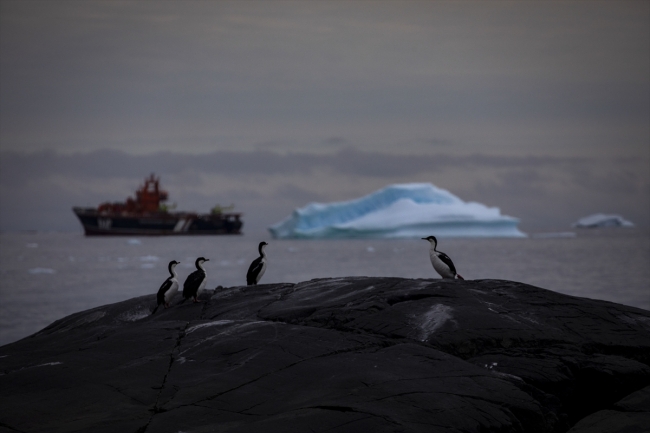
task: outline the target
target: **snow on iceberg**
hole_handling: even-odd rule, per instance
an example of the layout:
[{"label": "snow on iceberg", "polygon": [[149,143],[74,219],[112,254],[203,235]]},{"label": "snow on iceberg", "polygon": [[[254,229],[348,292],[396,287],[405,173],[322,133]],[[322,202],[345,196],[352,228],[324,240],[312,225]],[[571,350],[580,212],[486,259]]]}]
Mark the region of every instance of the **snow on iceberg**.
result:
[{"label": "snow on iceberg", "polygon": [[592,215],[587,216],[580,219],[572,225],[573,227],[586,228],[611,227],[634,227],[633,223],[625,219],[619,215],[617,215],[597,213]]},{"label": "snow on iceberg", "polygon": [[415,238],[433,235],[440,237],[526,237],[517,227],[519,219],[501,214],[499,209],[474,202],[465,202],[456,196],[429,183],[411,183],[391,185],[368,195],[354,200],[324,204],[313,203],[293,211],[292,215],[270,227],[269,230],[274,238],[310,238],[314,239],[335,238]]}]

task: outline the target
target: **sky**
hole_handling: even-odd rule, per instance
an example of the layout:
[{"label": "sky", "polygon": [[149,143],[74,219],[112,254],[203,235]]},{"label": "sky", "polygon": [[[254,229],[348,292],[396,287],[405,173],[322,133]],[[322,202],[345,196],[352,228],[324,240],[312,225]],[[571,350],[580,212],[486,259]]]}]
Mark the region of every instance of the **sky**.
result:
[{"label": "sky", "polygon": [[233,204],[244,214],[245,230],[260,231],[308,203],[349,200],[394,183],[430,182],[468,201],[478,201],[521,219],[521,229],[532,231],[569,229],[572,222],[594,212],[617,213],[643,227],[650,227],[650,2],[344,1],[157,1],[0,1],[0,230],[81,230],[70,208],[126,199],[154,171],[180,210],[207,211],[216,204]]}]

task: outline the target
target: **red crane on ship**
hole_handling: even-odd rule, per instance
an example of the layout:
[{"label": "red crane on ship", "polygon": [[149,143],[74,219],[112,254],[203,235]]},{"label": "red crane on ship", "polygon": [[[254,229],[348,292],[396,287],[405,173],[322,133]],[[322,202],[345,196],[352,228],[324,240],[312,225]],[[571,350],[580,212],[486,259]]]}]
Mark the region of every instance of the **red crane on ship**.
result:
[{"label": "red crane on ship", "polygon": [[97,211],[101,214],[111,214],[115,213],[122,214],[138,214],[162,212],[165,211],[159,205],[168,199],[168,192],[159,188],[159,179],[152,173],[145,181],[143,185],[136,191],[136,198],[128,197],[126,201],[122,203],[119,202],[113,203],[108,202],[100,204]]}]

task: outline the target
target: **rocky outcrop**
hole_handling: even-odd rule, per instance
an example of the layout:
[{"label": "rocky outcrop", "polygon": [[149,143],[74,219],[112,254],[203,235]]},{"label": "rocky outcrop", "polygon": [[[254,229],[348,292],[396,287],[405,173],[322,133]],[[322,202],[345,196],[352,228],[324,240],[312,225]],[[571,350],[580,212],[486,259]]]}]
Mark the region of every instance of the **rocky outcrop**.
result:
[{"label": "rocky outcrop", "polygon": [[374,431],[379,432],[635,432],[647,426],[650,388],[650,312],[607,302],[573,297],[514,282],[495,280],[455,281],[384,278],[317,279],[302,283],[223,288],[203,294],[203,304],[185,303],[150,315],[156,301],[154,294],[70,315],[28,338],[0,348],[0,431],[41,432],[276,432]]}]

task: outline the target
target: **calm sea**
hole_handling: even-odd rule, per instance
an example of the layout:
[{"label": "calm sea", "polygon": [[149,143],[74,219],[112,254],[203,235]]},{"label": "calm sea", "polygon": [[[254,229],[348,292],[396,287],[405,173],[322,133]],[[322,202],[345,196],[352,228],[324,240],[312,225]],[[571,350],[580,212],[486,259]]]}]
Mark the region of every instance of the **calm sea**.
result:
[{"label": "calm sea", "polygon": [[[271,244],[266,248],[270,263],[261,283],[299,282],[315,278],[345,276],[389,276],[411,278],[438,278],[430,264],[428,256],[428,242],[420,240],[273,240],[265,232],[258,235],[228,236],[109,238],[86,238],[80,233],[0,233],[0,345],[12,342],[36,332],[56,320],[72,313],[142,295],[155,293],[167,276],[167,263],[174,258],[182,263],[177,268],[181,282],[193,270],[195,257],[202,256],[211,259],[206,264],[209,288],[244,285],[248,265],[257,255],[257,244],[263,239]],[[450,256],[465,279],[503,279],[519,281],[570,295],[599,299],[650,309],[650,232],[634,228],[585,230],[556,234],[537,234],[525,239],[441,239],[437,248]]]}]

